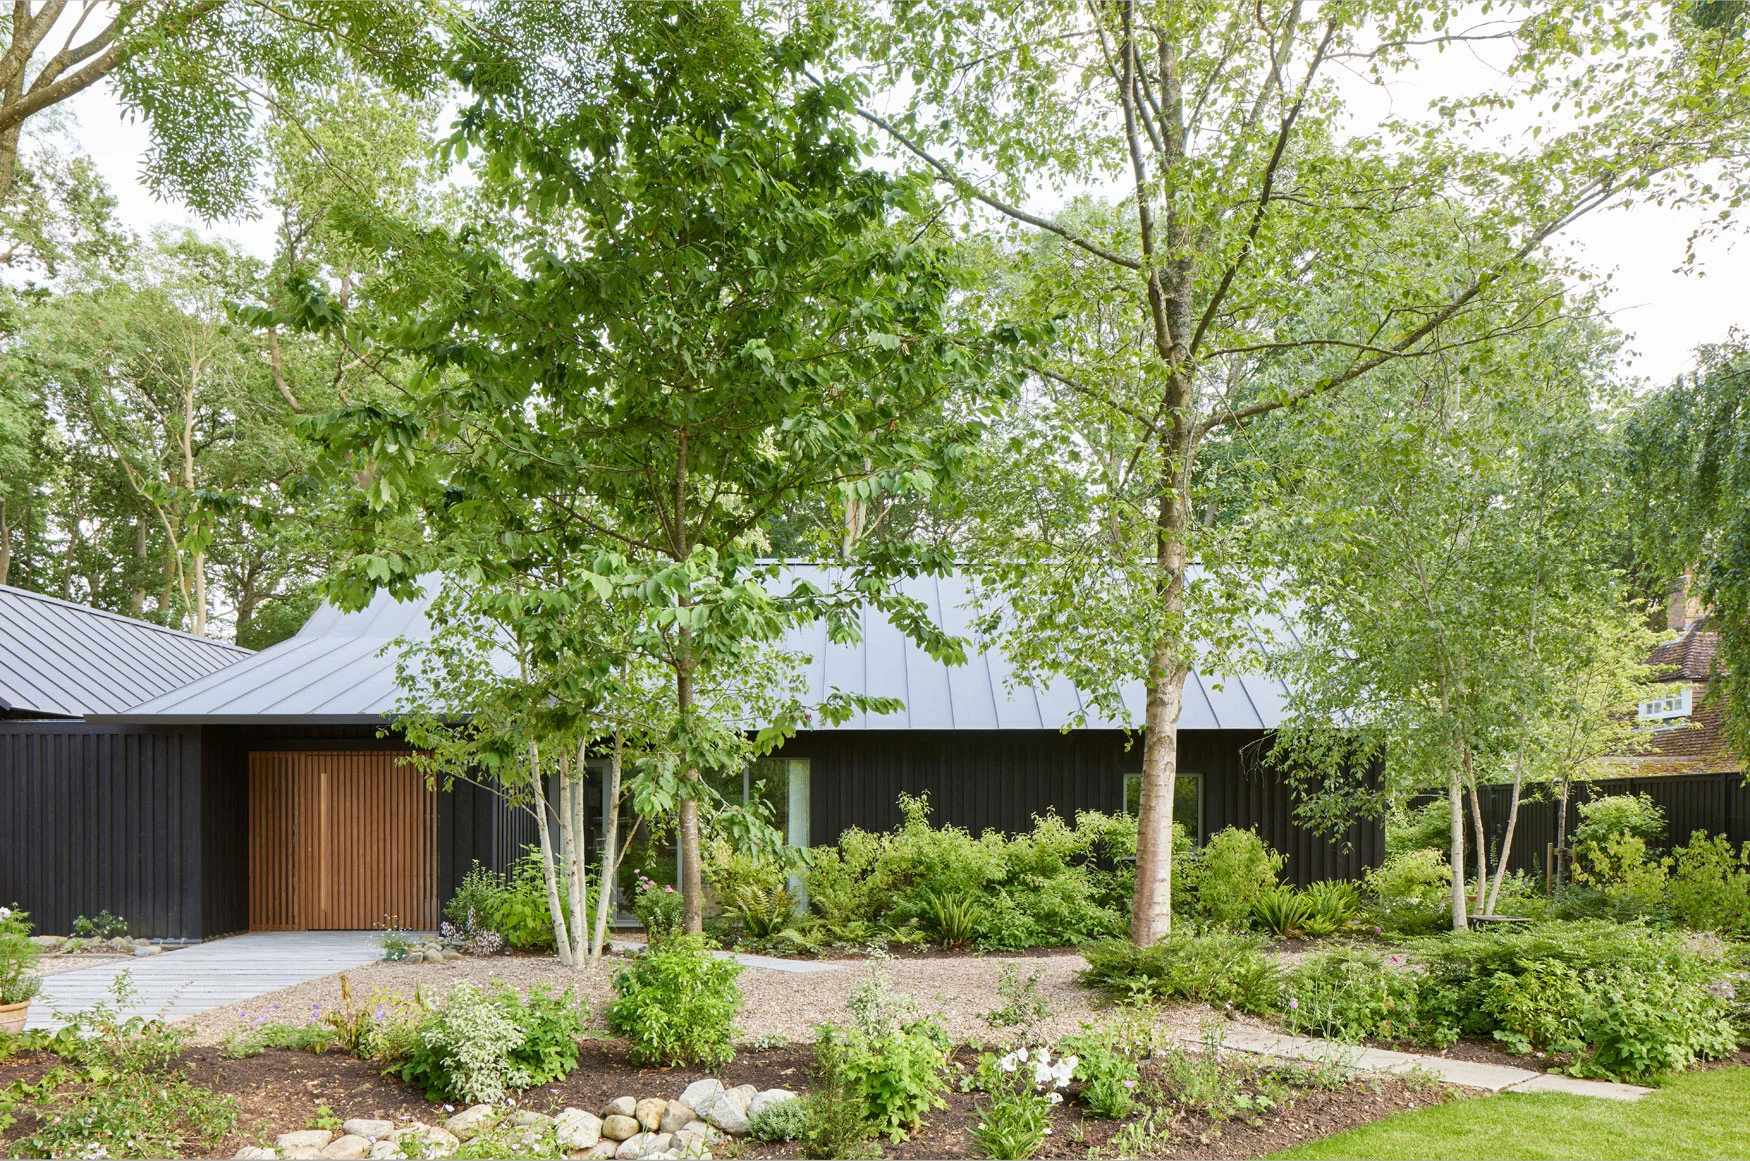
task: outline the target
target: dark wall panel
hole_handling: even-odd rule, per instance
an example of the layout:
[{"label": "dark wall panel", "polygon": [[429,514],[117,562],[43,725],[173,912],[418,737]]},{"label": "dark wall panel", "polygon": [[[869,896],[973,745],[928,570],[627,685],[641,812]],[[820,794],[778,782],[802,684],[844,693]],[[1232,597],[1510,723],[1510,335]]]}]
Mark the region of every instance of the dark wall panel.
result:
[{"label": "dark wall panel", "polygon": [[[928,794],[935,823],[1015,833],[1030,829],[1033,816],[1053,809],[1067,820],[1080,810],[1121,811],[1124,804],[1124,775],[1141,770],[1140,741],[1128,746],[1120,731],[963,733],[924,731],[886,734],[845,731],[802,735],[787,745],[781,755],[811,759],[811,840],[830,843],[848,826],[877,831],[897,826],[899,794]],[[1326,878],[1357,878],[1383,856],[1383,830],[1378,822],[1357,823],[1337,842],[1294,825],[1292,791],[1262,759],[1267,738],[1261,733],[1188,731],[1180,735],[1180,769],[1204,776],[1204,825],[1207,834],[1231,825],[1255,829],[1271,846],[1289,856],[1284,877],[1299,884]]]},{"label": "dark wall panel", "polygon": [[65,934],[78,915],[94,916],[104,908],[127,919],[133,936],[199,939],[203,932],[201,844],[202,826],[201,740],[195,729],[157,729],[64,722],[0,722],[0,901],[27,908],[38,933]]}]

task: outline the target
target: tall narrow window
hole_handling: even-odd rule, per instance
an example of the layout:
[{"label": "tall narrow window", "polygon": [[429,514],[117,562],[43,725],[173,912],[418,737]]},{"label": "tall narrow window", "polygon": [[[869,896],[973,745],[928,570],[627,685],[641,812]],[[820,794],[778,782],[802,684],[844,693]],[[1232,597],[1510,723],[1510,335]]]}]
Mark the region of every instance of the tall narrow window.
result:
[{"label": "tall narrow window", "polygon": [[[1203,790],[1204,778],[1202,774],[1179,772],[1175,780],[1173,818],[1182,827],[1194,846],[1200,846],[1205,836]],[[1140,814],[1142,776],[1139,772],[1124,775],[1124,811],[1134,817]]]}]

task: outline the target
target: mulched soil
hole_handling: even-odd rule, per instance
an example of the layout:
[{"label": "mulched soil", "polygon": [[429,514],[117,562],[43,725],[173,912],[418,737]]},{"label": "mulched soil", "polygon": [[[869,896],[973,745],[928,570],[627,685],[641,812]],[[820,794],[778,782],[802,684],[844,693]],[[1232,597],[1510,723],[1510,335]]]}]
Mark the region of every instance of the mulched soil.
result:
[{"label": "mulched soil", "polygon": [[[440,1123],[449,1113],[409,1084],[383,1076],[377,1068],[341,1055],[272,1050],[240,1060],[227,1059],[215,1046],[187,1050],[182,1060],[194,1082],[237,1098],[240,1110],[237,1132],[218,1145],[211,1156],[230,1157],[238,1148],[311,1123],[323,1107],[342,1117],[377,1117],[397,1123]],[[1398,1078],[1366,1076],[1333,1090],[1310,1084],[1297,1088],[1287,1107],[1267,1113],[1252,1124],[1181,1111],[1169,1124],[1159,1157],[1242,1158],[1260,1156],[1446,1098],[1442,1091],[1419,1088]],[[561,1083],[521,1095],[520,1107],[552,1113],[569,1106],[597,1111],[618,1095],[673,1097],[702,1070],[646,1068],[632,1063],[619,1042],[600,1040],[584,1044],[578,1069]],[[946,1109],[934,1111],[907,1141],[881,1143],[888,1158],[976,1157],[969,1131],[974,1112],[972,1095],[951,1091]],[[814,1053],[807,1045],[742,1052],[717,1074],[729,1083],[805,1090]],[[1103,1150],[1127,1123],[1085,1118],[1078,1104],[1059,1105],[1042,1158],[1086,1158],[1091,1148]],[[0,1062],[0,1085],[40,1078],[58,1059],[42,1052]],[[738,1157],[800,1157],[794,1146],[743,1140]],[[34,1131],[34,1119],[22,1108],[19,1122],[0,1136],[15,1140]],[[969,1069],[975,1054],[962,1048],[955,1063]],[[1153,1078],[1153,1062],[1144,1064],[1144,1088]]]}]

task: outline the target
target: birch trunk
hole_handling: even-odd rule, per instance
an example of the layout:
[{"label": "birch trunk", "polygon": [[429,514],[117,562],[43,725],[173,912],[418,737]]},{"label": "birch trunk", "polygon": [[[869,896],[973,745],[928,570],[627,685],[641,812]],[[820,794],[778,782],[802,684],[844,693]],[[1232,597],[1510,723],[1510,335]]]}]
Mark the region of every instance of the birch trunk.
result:
[{"label": "birch trunk", "polygon": [[1524,765],[1522,749],[1516,762],[1515,775],[1511,794],[1509,814],[1500,856],[1490,890],[1485,914],[1495,914],[1500,893],[1503,886],[1516,829],[1517,816],[1522,794]]},{"label": "birch trunk", "polygon": [[587,780],[586,751],[581,743],[575,761],[563,763],[561,771],[562,786],[561,821],[567,867],[567,891],[571,904],[571,916],[566,933],[570,942],[570,964],[579,967],[584,962],[587,948],[587,868],[584,848],[586,832],[585,815],[582,806]]},{"label": "birch trunk", "polygon": [[608,781],[604,798],[604,837],[599,891],[589,961],[592,966],[599,961],[605,947],[607,928],[617,882],[618,869],[623,853],[619,850],[618,823],[623,743],[617,735],[614,752],[607,774]]},{"label": "birch trunk", "polygon": [[1449,775],[1448,794],[1450,813],[1451,875],[1451,910],[1453,931],[1467,930],[1466,883],[1464,871],[1464,822],[1460,771],[1456,769]]},{"label": "birch trunk", "polygon": [[548,814],[549,806],[540,763],[538,745],[530,742],[529,755],[538,835],[549,908],[559,959],[568,967],[575,966],[570,959],[571,947],[562,902],[560,897]]}]

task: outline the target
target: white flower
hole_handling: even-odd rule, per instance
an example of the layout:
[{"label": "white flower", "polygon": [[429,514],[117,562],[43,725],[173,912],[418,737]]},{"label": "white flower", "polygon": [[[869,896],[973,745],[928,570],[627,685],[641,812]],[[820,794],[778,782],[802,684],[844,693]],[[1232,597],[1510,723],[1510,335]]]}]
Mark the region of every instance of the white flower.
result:
[{"label": "white flower", "polygon": [[1048,1104],[1055,1105],[1062,1103],[1063,1098],[1062,1094],[1055,1092],[1048,1093]]},{"label": "white flower", "polygon": [[1042,1086],[1050,1083],[1053,1077],[1053,1068],[1047,1063],[1041,1062],[1034,1065],[1035,1084]]},{"label": "white flower", "polygon": [[0,921],[5,921],[10,920],[12,916],[11,908],[0,906]]}]

